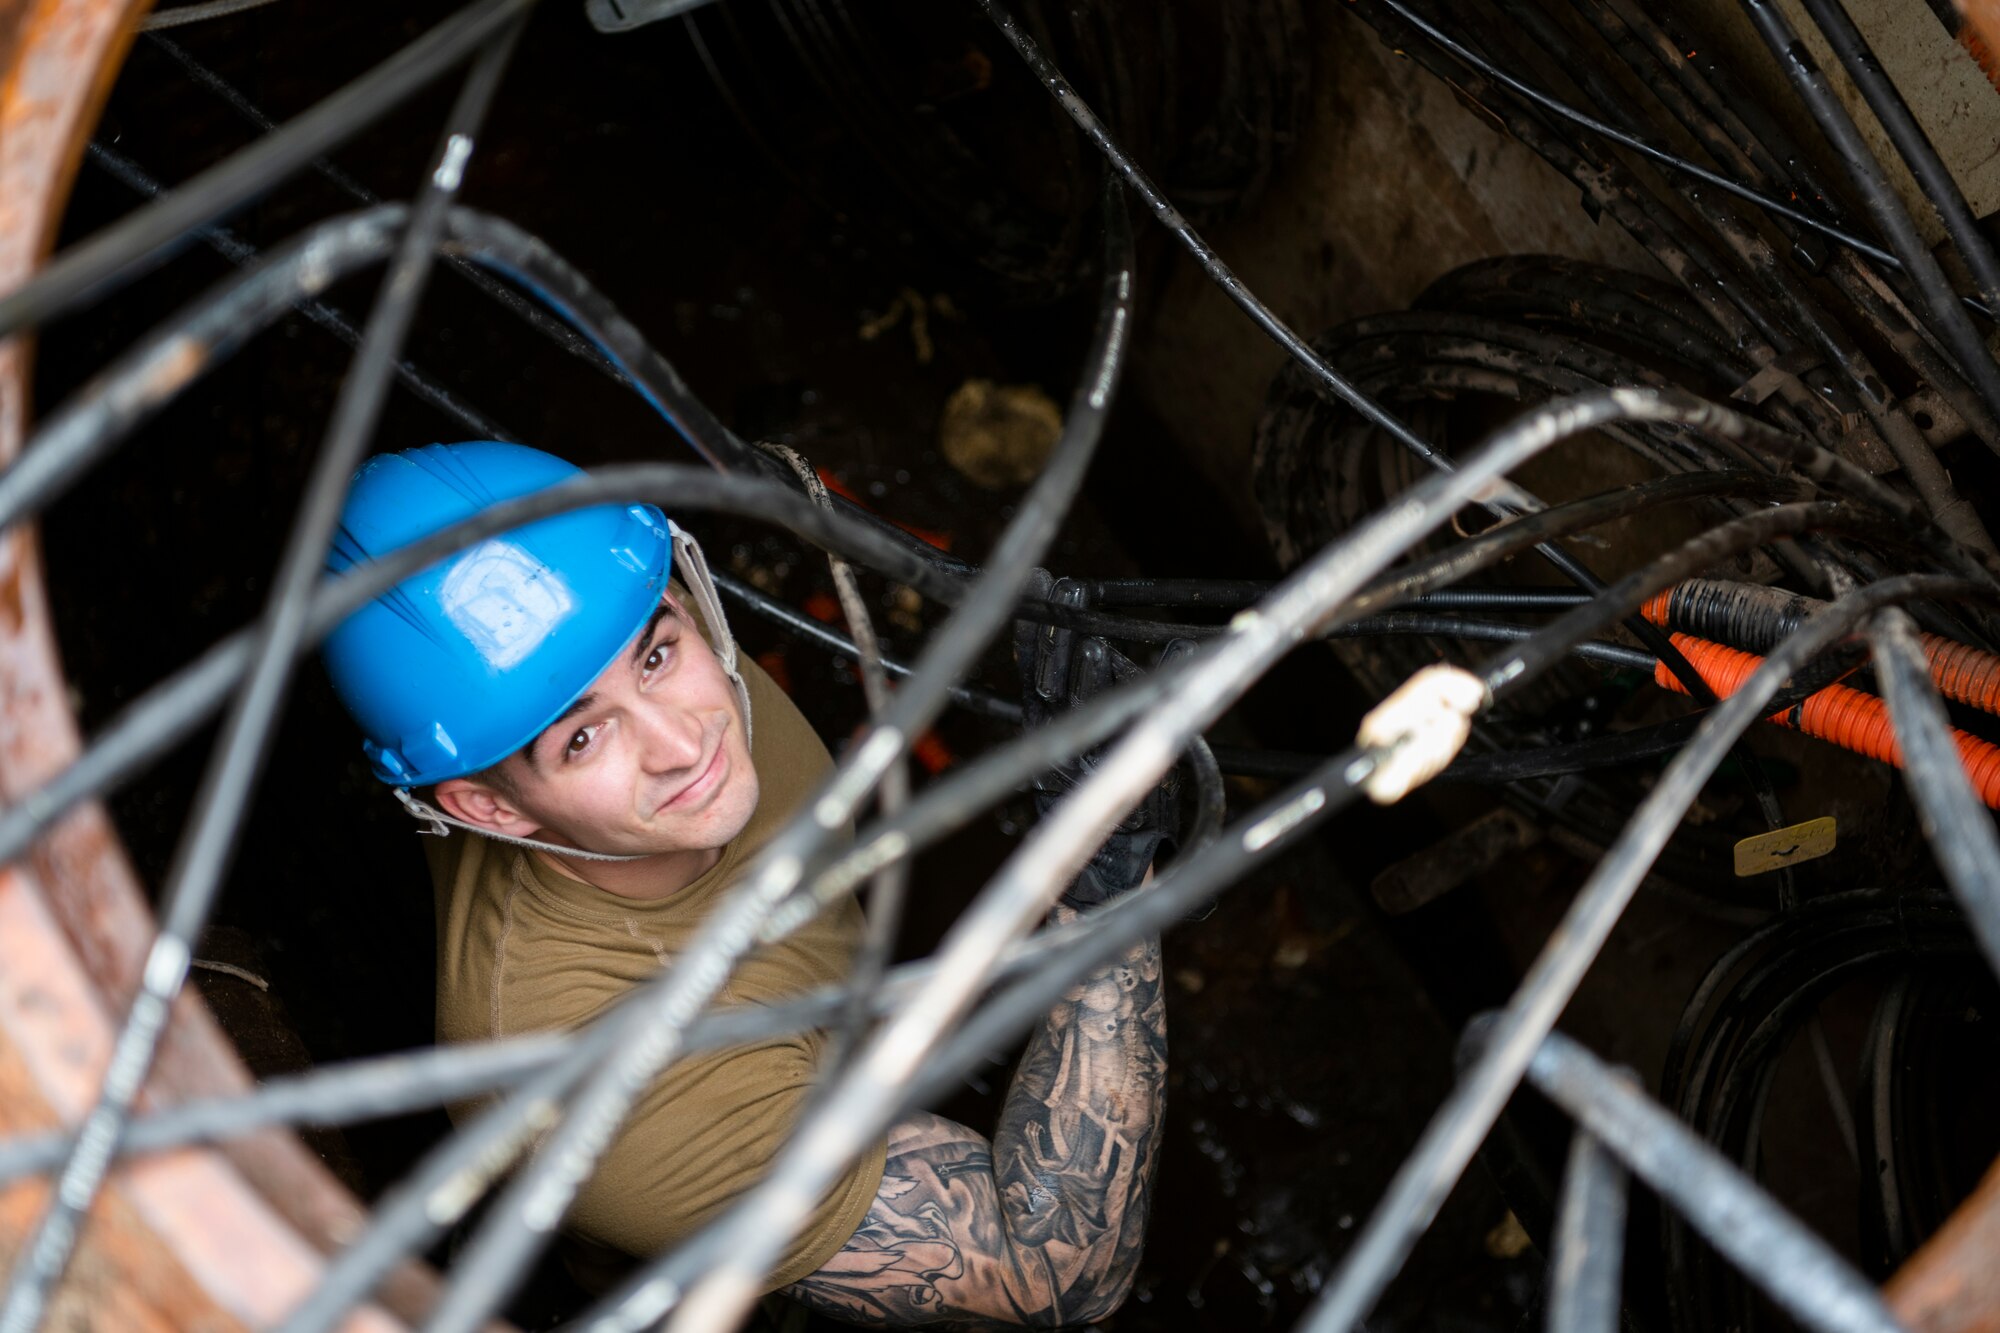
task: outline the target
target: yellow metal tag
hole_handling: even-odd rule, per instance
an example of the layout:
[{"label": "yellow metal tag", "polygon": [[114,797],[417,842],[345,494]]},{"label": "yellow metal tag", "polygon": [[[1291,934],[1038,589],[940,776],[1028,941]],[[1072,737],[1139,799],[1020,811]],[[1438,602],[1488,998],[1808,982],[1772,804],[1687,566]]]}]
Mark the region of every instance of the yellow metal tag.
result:
[{"label": "yellow metal tag", "polygon": [[1834,850],[1836,843],[1836,819],[1830,816],[1818,818],[1780,829],[1743,839],[1734,845],[1734,869],[1737,877],[1748,877],[1818,858]]}]

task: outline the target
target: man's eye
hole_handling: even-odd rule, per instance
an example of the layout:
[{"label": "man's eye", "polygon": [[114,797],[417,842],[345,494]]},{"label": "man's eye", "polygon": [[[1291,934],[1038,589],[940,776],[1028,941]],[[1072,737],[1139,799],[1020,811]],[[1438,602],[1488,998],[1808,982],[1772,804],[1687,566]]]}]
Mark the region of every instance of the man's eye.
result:
[{"label": "man's eye", "polygon": [[565,748],[566,755],[573,756],[581,753],[588,748],[593,734],[593,728],[582,728],[575,732],[569,740]]},{"label": "man's eye", "polygon": [[656,645],[643,662],[644,669],[650,672],[661,668],[667,660],[667,649],[665,645]]}]

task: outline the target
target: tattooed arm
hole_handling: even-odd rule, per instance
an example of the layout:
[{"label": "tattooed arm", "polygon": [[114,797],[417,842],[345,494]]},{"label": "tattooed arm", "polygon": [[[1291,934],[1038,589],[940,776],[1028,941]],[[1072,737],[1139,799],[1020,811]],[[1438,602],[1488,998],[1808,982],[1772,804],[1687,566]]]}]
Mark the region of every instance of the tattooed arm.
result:
[{"label": "tattooed arm", "polygon": [[1055,1327],[1093,1322],[1113,1312],[1130,1288],[1142,1245],[1164,1100],[1166,1034],[1159,945],[1152,939],[1073,989],[1035,1032],[1016,1071],[992,1142],[964,1127],[928,1113],[909,1116],[891,1130],[883,1183],[866,1218],[845,1247],[817,1271],[786,1289],[789,1294],[836,1318],[860,1324],[896,1326],[939,1324]]}]

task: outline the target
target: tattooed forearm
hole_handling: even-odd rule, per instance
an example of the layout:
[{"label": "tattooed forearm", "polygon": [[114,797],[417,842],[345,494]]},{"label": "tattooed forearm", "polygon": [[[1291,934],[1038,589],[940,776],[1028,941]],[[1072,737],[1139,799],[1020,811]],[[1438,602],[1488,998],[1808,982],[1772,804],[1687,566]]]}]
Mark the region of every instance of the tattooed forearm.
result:
[{"label": "tattooed forearm", "polygon": [[818,1308],[852,1322],[896,1326],[929,1324],[1062,1326],[1091,1322],[1113,1311],[1129,1289],[1142,1245],[1164,1100],[1166,1029],[1158,942],[1150,939],[1070,992],[1035,1032],[1018,1067],[992,1141],[935,1115],[912,1116],[892,1130],[883,1184],[866,1220],[841,1253],[789,1291]]},{"label": "tattooed forearm", "polygon": [[1021,1059],[994,1140],[995,1174],[1010,1234],[1047,1264],[1057,1322],[1087,1322],[1114,1309],[1129,1287],[1143,1237],[1164,1094],[1166,1029],[1158,942],[1150,939],[1117,964],[1087,981],[1054,1010]]}]

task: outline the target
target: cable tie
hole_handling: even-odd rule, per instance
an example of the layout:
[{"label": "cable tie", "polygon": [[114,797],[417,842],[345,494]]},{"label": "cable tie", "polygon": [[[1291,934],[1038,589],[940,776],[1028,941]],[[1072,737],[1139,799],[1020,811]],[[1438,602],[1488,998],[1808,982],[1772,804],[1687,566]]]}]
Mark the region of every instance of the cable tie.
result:
[{"label": "cable tie", "polygon": [[1455,758],[1469,736],[1471,717],[1486,702],[1487,690],[1480,678],[1460,667],[1440,664],[1421,669],[1361,719],[1357,735],[1358,744],[1385,753],[1362,784],[1369,797],[1378,804],[1392,804],[1439,773]]}]

